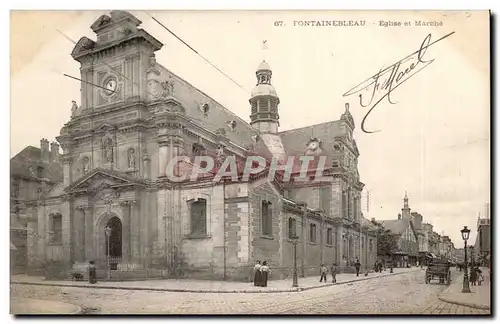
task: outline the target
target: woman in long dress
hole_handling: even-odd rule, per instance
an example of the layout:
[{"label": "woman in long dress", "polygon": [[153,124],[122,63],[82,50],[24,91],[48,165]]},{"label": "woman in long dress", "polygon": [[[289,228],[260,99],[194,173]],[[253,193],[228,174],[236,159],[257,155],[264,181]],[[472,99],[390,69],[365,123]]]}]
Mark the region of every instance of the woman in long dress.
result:
[{"label": "woman in long dress", "polygon": [[255,265],[254,268],[254,286],[261,286],[261,273],[260,268],[261,270],[261,265],[259,260],[257,260]]},{"label": "woman in long dress", "polygon": [[267,287],[268,277],[269,271],[270,273],[270,269],[267,265],[267,261],[264,261],[263,264],[260,269],[261,275],[262,276],[261,281],[262,284],[260,285],[263,287]]}]

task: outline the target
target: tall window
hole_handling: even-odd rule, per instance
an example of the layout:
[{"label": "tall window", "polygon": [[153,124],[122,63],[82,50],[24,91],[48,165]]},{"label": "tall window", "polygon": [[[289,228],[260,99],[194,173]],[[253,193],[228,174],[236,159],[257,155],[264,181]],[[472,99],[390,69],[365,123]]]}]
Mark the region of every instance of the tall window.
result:
[{"label": "tall window", "polygon": [[261,204],[261,214],[262,230],[262,234],[265,235],[272,235],[272,209],[271,202],[267,201],[262,201]]},{"label": "tall window", "polygon": [[369,252],[371,253],[373,250],[373,241],[371,238],[369,241]]},{"label": "tall window", "polygon": [[313,243],[317,242],[316,241],[316,225],[314,224],[310,224],[309,227],[309,241]]},{"label": "tall window", "polygon": [[48,217],[50,217],[49,221],[50,241],[51,244],[61,244],[62,242],[62,215],[60,214],[52,214]]},{"label": "tall window", "polygon": [[296,220],[290,217],[288,220],[288,235],[289,239],[296,237]]},{"label": "tall window", "polygon": [[332,228],[328,228],[327,231],[326,240],[326,244],[329,245],[333,245],[333,232]]},{"label": "tall window", "polygon": [[207,234],[207,228],[206,224],[207,220],[206,213],[206,206],[207,208],[206,200],[201,198],[196,199],[198,200],[190,202],[190,235],[197,235],[202,236]]}]

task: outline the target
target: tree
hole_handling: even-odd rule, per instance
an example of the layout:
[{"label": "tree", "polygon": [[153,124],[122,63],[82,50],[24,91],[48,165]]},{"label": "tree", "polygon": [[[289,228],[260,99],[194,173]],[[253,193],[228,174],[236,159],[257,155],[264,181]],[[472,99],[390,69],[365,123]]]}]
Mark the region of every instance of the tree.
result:
[{"label": "tree", "polygon": [[379,256],[380,255],[390,255],[395,252],[398,248],[398,235],[394,234],[388,230],[382,230],[378,237],[377,248]]}]

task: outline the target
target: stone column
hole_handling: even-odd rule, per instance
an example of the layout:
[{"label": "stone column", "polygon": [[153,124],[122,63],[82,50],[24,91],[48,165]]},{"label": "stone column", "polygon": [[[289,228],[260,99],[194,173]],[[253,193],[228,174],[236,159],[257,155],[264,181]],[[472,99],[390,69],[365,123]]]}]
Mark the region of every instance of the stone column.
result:
[{"label": "stone column", "polygon": [[138,208],[139,204],[135,201],[130,201],[130,212],[131,234],[131,250],[132,260],[136,263],[140,263],[140,232],[141,228],[140,227],[140,214]]},{"label": "stone column", "polygon": [[84,221],[85,225],[84,228],[85,236],[84,234],[85,250],[85,258],[87,261],[94,260],[96,256],[94,243],[95,241],[94,233],[93,214],[93,206],[83,206],[84,210]]},{"label": "stone column", "polygon": [[73,238],[74,245],[74,255],[75,261],[80,262],[84,262],[85,260],[85,206],[76,206],[73,223],[73,227],[74,239]]},{"label": "stone column", "polygon": [[123,219],[122,230],[122,253],[123,253],[122,257],[123,263],[129,263],[131,255],[131,245],[130,247],[131,239],[131,226],[130,201],[124,201],[120,203],[122,210]]},{"label": "stone column", "polygon": [[169,152],[168,147],[169,145],[168,141],[168,137],[166,133],[166,128],[165,130],[164,128],[159,130],[159,134],[157,139],[158,147],[158,168],[159,166],[158,175],[160,177],[166,176],[166,170],[168,159]]},{"label": "stone column", "polygon": [[63,261],[65,265],[69,267],[72,266],[72,235],[71,217],[72,211],[70,205],[69,197],[65,197],[62,206],[62,239],[63,257]]}]

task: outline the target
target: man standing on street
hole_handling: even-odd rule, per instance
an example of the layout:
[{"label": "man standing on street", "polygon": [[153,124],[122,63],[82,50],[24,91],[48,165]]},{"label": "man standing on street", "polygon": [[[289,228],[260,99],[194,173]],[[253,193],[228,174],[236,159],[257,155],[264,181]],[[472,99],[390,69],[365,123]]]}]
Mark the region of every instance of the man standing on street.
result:
[{"label": "man standing on street", "polygon": [[331,268],[332,279],[332,283],[336,283],[336,273],[337,271],[336,264],[337,263],[333,262]]},{"label": "man standing on street", "polygon": [[354,264],[356,271],[356,276],[359,277],[359,273],[361,264],[360,265],[359,259],[357,259],[355,264]]},{"label": "man standing on street", "polygon": [[328,271],[327,267],[323,264],[321,264],[320,273],[321,277],[320,278],[320,283],[323,282],[324,279],[325,283],[327,282],[327,271]]}]

